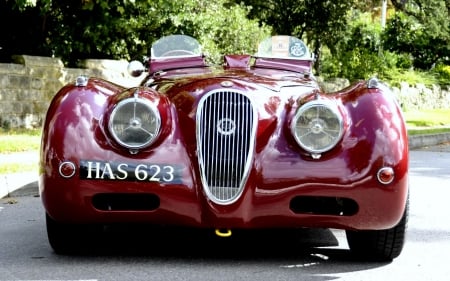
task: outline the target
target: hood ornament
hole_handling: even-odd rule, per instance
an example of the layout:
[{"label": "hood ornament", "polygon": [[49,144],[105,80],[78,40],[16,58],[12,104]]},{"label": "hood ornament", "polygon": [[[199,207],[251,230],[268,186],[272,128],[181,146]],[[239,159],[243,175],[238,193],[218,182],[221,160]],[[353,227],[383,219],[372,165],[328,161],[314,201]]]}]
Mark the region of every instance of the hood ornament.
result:
[{"label": "hood ornament", "polygon": [[227,88],[231,87],[235,84],[231,81],[227,80],[228,81],[223,81],[220,83],[222,87],[226,87]]}]

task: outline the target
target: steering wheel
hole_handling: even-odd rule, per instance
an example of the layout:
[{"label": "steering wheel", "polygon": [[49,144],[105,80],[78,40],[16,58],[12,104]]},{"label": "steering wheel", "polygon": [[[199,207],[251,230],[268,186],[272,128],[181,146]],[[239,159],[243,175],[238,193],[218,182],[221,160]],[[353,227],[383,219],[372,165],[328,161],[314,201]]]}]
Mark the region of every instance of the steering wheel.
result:
[{"label": "steering wheel", "polygon": [[178,49],[180,50],[171,50],[164,53],[159,57],[172,56],[176,56],[191,55],[195,55],[195,53],[187,50]]}]

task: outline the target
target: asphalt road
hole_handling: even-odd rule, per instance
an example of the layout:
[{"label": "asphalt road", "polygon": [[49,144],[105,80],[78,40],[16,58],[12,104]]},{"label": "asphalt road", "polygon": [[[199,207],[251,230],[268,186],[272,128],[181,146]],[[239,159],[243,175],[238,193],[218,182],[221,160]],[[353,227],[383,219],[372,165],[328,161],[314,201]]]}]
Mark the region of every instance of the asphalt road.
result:
[{"label": "asphalt road", "polygon": [[391,263],[366,263],[351,258],[342,231],[325,229],[307,230],[287,234],[261,233],[251,233],[228,240],[221,240],[206,233],[162,232],[150,241],[147,237],[154,230],[125,228],[112,231],[99,242],[99,246],[77,255],[67,256],[54,254],[47,242],[43,209],[39,198],[31,195],[0,199],[0,280],[201,280],[307,280],[316,281],[339,280],[378,280],[439,281],[448,280],[450,275],[450,221],[447,217],[450,213],[450,145],[445,145],[411,151],[410,167],[411,209],[407,239],[403,253]]}]

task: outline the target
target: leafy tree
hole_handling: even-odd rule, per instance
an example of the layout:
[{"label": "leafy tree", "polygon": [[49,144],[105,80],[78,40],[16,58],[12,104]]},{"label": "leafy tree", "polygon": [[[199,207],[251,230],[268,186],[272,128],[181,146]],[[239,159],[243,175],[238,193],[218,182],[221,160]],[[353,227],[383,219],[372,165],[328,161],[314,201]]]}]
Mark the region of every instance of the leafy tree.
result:
[{"label": "leafy tree", "polygon": [[[24,21],[26,16],[33,23],[18,33],[15,25],[0,45],[3,49],[0,59],[5,60],[13,54],[22,53],[33,55],[56,56],[60,57],[70,66],[76,65],[78,60],[88,58],[139,59],[144,55],[148,55],[150,46],[153,41],[163,35],[178,33],[188,34],[201,39],[216,57],[218,53],[251,51],[255,48],[253,40],[260,38],[269,34],[268,28],[258,26],[257,22],[246,18],[248,12],[245,8],[223,0],[213,2],[204,0],[188,0],[184,1],[156,0],[37,0],[35,5],[30,5],[27,0],[0,0],[0,18],[9,15],[8,20],[1,22],[5,25],[14,18],[20,21]],[[24,44],[28,41],[32,44]]]},{"label": "leafy tree", "polygon": [[323,59],[323,64],[324,76],[333,77],[344,77],[352,81],[362,79],[366,79],[374,76],[383,77],[386,71],[390,68],[395,67],[396,59],[391,53],[381,50],[381,37],[382,31],[380,22],[373,19],[370,13],[366,13],[354,12],[349,19],[349,23],[346,31],[342,35],[341,39],[333,48],[333,52],[325,52]]},{"label": "leafy tree", "polygon": [[103,0],[87,0],[81,1],[63,0],[53,1],[49,0],[49,6],[39,6],[42,13],[48,18],[47,25],[46,42],[56,56],[61,57],[71,65],[76,64],[78,59],[93,58],[128,59],[141,57],[148,53],[150,43],[161,35],[167,24],[170,7],[165,5],[165,1],[161,1]]},{"label": "leafy tree", "polygon": [[173,33],[182,33],[189,34],[198,39],[205,50],[211,62],[220,63],[221,55],[230,53],[239,54],[251,54],[256,52],[258,43],[264,38],[270,35],[270,28],[264,25],[260,26],[256,20],[249,20],[247,17],[248,11],[246,8],[236,4],[230,3],[225,0],[220,0],[213,2],[206,0],[188,0],[184,1],[180,1],[177,9],[179,12],[171,17],[173,24],[171,31]]},{"label": "leafy tree", "polygon": [[[19,54],[23,53],[28,54],[36,54],[28,51],[32,45],[38,53],[41,49],[37,42],[43,42],[42,29],[42,21],[38,10],[33,7],[25,0],[20,0],[16,1],[10,0],[0,0],[0,25],[2,26],[2,30],[0,38],[0,61],[9,61],[12,54]],[[28,22],[29,24],[24,25],[23,22]]]},{"label": "leafy tree", "polygon": [[[83,59],[88,57],[103,58],[128,58],[130,53],[137,51],[142,44],[138,35],[141,35],[140,29],[145,23],[141,24],[135,20],[140,6],[129,0],[123,1],[115,0],[111,1],[85,0],[74,1],[70,0],[37,0],[33,6],[29,1],[23,0],[16,1],[7,0],[0,2],[2,6],[0,16],[3,20],[2,24],[6,27],[8,23],[20,21],[30,23],[26,25],[14,25],[9,28],[9,34],[2,38],[1,46],[3,47],[2,60],[6,60],[13,54],[23,54],[50,56],[58,56],[71,65],[75,65],[78,59]],[[152,27],[148,27],[149,32],[152,32]]]},{"label": "leafy tree", "polygon": [[385,48],[400,54],[410,54],[413,58],[413,63],[416,68],[423,69],[429,69],[437,63],[450,63],[450,47],[448,43],[450,40],[450,1],[436,0],[393,0],[392,2],[398,11],[395,16],[388,23],[385,38]]},{"label": "leafy tree", "polygon": [[[320,59],[320,52],[323,45],[328,47],[334,52],[334,46],[337,44],[346,28],[348,20],[348,14],[356,3],[359,3],[358,0],[341,0],[337,1],[309,0],[243,0],[242,3],[251,7],[250,16],[258,19],[262,22],[272,27],[274,33],[279,34],[294,35],[307,41],[312,48],[316,56]],[[316,64],[316,71],[320,73],[319,64]]]}]

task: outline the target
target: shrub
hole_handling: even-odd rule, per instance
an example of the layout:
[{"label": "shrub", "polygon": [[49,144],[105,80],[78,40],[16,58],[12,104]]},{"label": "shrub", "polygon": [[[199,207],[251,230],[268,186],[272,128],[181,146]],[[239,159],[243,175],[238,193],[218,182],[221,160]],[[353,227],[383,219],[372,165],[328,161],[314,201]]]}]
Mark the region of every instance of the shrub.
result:
[{"label": "shrub", "polygon": [[438,81],[440,85],[450,85],[450,65],[440,64],[437,64],[433,70],[433,73],[435,73]]}]

